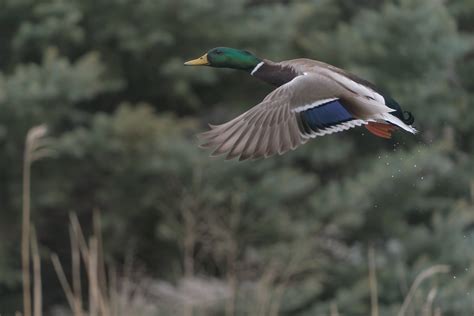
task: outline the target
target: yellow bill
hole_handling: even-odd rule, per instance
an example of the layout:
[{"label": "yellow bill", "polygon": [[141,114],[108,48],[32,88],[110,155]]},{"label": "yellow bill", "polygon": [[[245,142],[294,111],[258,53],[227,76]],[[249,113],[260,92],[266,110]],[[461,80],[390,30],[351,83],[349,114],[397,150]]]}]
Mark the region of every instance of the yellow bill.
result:
[{"label": "yellow bill", "polygon": [[204,54],[204,55],[196,59],[185,62],[184,65],[191,66],[209,65],[210,64],[207,57],[207,54]]}]

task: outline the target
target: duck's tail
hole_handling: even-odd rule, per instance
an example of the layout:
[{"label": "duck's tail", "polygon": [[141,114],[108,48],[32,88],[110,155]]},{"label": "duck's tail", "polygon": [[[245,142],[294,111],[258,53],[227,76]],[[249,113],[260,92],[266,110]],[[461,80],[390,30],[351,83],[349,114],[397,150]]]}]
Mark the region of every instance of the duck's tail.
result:
[{"label": "duck's tail", "polygon": [[414,117],[411,112],[407,111],[403,111],[402,116],[402,120],[404,123],[408,125],[412,125],[413,124],[415,120]]},{"label": "duck's tail", "polygon": [[[383,113],[385,114],[380,114],[380,119],[384,120],[404,130],[413,134],[415,134],[418,132],[415,128],[408,124],[403,121],[397,117],[389,113]],[[408,123],[410,121],[410,117],[408,117],[407,119]]]}]

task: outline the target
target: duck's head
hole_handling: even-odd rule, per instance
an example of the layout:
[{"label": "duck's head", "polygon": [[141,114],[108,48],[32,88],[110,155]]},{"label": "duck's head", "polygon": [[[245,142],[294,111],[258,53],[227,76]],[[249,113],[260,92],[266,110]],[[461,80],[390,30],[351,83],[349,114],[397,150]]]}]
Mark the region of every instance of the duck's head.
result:
[{"label": "duck's head", "polygon": [[183,65],[192,66],[206,66],[222,68],[228,68],[244,70],[249,71],[253,70],[262,60],[257,57],[248,51],[225,47],[218,47],[210,50],[205,54],[199,58],[192,60],[188,61]]}]

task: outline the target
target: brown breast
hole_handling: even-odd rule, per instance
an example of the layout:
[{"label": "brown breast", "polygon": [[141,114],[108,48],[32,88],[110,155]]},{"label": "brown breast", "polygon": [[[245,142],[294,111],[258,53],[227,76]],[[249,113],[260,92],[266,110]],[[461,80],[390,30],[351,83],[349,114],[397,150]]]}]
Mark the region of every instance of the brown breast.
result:
[{"label": "brown breast", "polygon": [[278,87],[290,81],[297,76],[301,74],[296,71],[293,67],[289,66],[283,66],[279,64],[271,62],[272,61],[265,60],[261,66],[257,70],[252,73],[253,76],[258,78],[270,84]]}]

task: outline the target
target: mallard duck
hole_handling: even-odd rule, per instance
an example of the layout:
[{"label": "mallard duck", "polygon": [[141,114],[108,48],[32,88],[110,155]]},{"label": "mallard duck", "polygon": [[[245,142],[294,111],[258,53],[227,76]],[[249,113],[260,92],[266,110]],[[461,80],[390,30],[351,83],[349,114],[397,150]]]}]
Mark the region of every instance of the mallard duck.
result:
[{"label": "mallard duck", "polygon": [[239,116],[221,125],[210,125],[210,130],[200,135],[204,148],[215,148],[213,155],[227,154],[226,159],[238,158],[242,160],[269,157],[276,154],[280,155],[295,148],[313,138],[347,130],[359,126],[365,126],[373,135],[389,139],[395,130],[400,129],[414,134],[418,131],[410,125],[415,121],[410,112],[403,111],[396,101],[369,82],[341,69],[323,62],[304,58],[277,62],[259,58],[245,50],[217,46],[199,58],[185,62],[186,66],[204,66],[238,69],[277,87],[258,104]]}]

